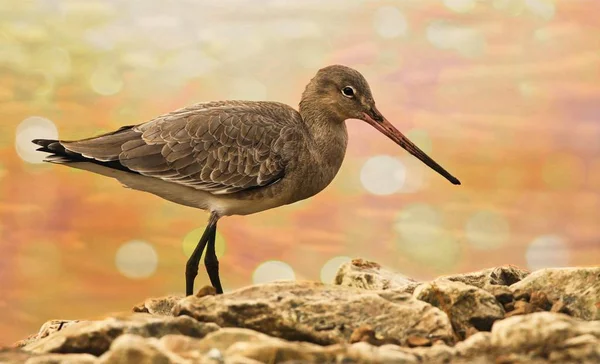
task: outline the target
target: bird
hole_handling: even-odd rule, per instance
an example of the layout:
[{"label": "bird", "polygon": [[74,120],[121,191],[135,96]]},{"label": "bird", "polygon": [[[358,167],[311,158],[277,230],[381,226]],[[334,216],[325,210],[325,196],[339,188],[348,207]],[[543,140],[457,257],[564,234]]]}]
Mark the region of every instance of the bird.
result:
[{"label": "bird", "polygon": [[407,138],[382,115],[376,106],[369,84],[359,71],[343,65],[331,65],[319,69],[303,91],[298,109],[279,102],[234,100],[201,102],[167,113],[140,124],[124,126],[115,131],[80,140],[60,140],[36,139],[31,142],[39,146],[38,151],[48,153],[44,161],[88,171],[116,179],[125,187],[150,193],[172,202],[209,212],[208,224],[185,267],[186,295],[192,295],[201,257],[206,248],[204,263],[211,284],[219,295],[223,293],[215,247],[215,239],[218,221],[225,216],[252,214],[310,198],[324,189],[332,182],[342,164],[348,144],[346,120],[357,119],[366,122],[455,185],[460,185],[460,181],[449,173]]}]

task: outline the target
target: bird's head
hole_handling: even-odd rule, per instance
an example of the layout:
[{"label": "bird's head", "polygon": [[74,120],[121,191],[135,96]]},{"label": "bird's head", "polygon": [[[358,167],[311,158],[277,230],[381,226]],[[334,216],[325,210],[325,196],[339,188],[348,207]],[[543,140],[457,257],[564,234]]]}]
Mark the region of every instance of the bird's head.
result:
[{"label": "bird's head", "polygon": [[[391,124],[377,109],[369,84],[360,72],[348,67],[340,65],[332,65],[319,70],[304,91],[300,105],[301,113],[311,112],[326,111],[331,122],[342,122],[348,119],[359,119],[368,123],[413,155],[457,186],[461,182],[449,173],[427,155]],[[314,110],[305,110],[312,104]]]}]

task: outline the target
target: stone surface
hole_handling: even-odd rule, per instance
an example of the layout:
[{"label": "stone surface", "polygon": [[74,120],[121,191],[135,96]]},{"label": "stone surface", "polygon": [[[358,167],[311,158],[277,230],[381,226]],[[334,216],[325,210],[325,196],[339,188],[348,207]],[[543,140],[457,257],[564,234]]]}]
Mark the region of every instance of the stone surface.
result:
[{"label": "stone surface", "polygon": [[[362,285],[362,289],[309,282],[278,282],[250,287],[222,295],[214,295],[214,290],[205,287],[195,296],[183,298],[172,296],[148,300],[134,309],[145,313],[119,315],[99,321],[50,321],[21,348],[0,349],[0,363],[57,364],[159,363],[192,364],[323,363],[397,363],[401,364],[432,363],[484,364],[543,363],[600,363],[600,321],[585,321],[559,312],[589,317],[589,305],[597,300],[595,269],[581,268],[538,271],[510,287],[506,285],[522,276],[510,266],[479,272],[453,276],[453,281],[442,278],[419,285],[412,295],[406,293],[406,287],[389,285],[386,289],[368,290],[377,286]],[[380,270],[376,264],[362,261],[356,268],[362,270]]]},{"label": "stone surface", "polygon": [[326,285],[314,282],[276,282],[267,284],[254,286],[217,296],[195,297],[188,297],[176,304],[173,312],[177,315],[188,315],[202,322],[213,322],[222,327],[240,327],[252,329],[273,336],[295,341],[304,341],[324,345],[349,341],[351,334],[358,328],[364,325],[372,327],[379,340],[395,340],[403,345],[409,336],[419,336],[443,340],[449,343],[453,343],[453,332],[447,316],[440,310],[407,294],[391,290],[378,292]]},{"label": "stone surface", "polygon": [[162,346],[157,338],[145,338],[140,336],[128,334],[125,334],[120,336],[113,341],[109,351],[100,357],[100,363],[105,364],[125,364],[132,363],[143,364],[166,363],[171,363],[184,364],[185,360],[171,351],[167,350]]},{"label": "stone surface", "polygon": [[522,296],[531,298],[532,292],[543,292],[551,304],[556,304],[556,302],[561,302],[561,307],[554,311],[564,312],[576,317],[587,320],[600,320],[600,267],[590,267],[588,268],[549,268],[540,270],[533,273],[521,281],[514,284],[510,287],[516,297]]},{"label": "stone surface", "polygon": [[14,347],[23,347],[39,340],[48,336],[53,333],[61,330],[66,328],[71,325],[80,322],[77,320],[51,320],[43,324],[38,333],[32,335],[25,339],[18,342],[14,344]]},{"label": "stone surface", "polygon": [[479,271],[461,274],[448,275],[440,277],[447,280],[460,282],[480,288],[485,289],[489,288],[491,286],[509,286],[520,281],[529,275],[529,271],[510,265],[509,265],[485,269]]},{"label": "stone surface", "polygon": [[145,313],[149,313],[153,315],[164,316],[172,316],[172,310],[175,304],[185,296],[164,296],[166,297],[152,298],[146,299],[145,301],[133,307],[133,312]]},{"label": "stone surface", "polygon": [[533,314],[512,317],[496,322],[492,328],[491,345],[500,348],[506,352],[526,352],[540,350],[552,350],[552,348],[559,348],[568,339],[584,335],[591,335],[600,340],[600,321],[591,322],[581,321],[570,317],[564,314],[545,312],[531,313]]},{"label": "stone surface", "polygon": [[89,364],[96,363],[98,359],[94,356],[89,354],[46,354],[40,355],[16,349],[0,349],[0,363],[3,364],[79,364]]},{"label": "stone surface", "polygon": [[379,264],[359,259],[355,259],[350,262],[343,264],[339,269],[336,275],[335,284],[347,287],[351,287],[372,290],[385,290],[389,289],[402,290],[411,293],[419,283],[409,278],[383,268]]},{"label": "stone surface", "polygon": [[90,354],[48,354],[44,355],[34,356],[25,361],[25,364],[94,364],[98,363],[98,358]]},{"label": "stone surface", "polygon": [[461,340],[466,338],[471,328],[480,331],[489,331],[495,321],[503,318],[505,313],[503,307],[492,294],[482,289],[456,281],[450,281],[439,279],[432,282],[423,284],[417,287],[413,294],[414,297],[429,303],[441,309],[447,314],[450,319],[455,332]]},{"label": "stone surface", "polygon": [[13,348],[0,348],[0,363],[4,364],[23,363],[29,358],[32,357],[32,354],[19,349]]},{"label": "stone surface", "polygon": [[24,350],[35,353],[89,353],[95,355],[100,355],[108,349],[114,339],[125,333],[129,333],[144,336],[160,337],[169,334],[182,334],[195,337],[202,337],[209,333],[218,329],[217,325],[198,322],[188,317],[156,317],[149,314],[139,313],[121,317],[114,317],[99,321],[81,321],[38,341],[25,346]]}]

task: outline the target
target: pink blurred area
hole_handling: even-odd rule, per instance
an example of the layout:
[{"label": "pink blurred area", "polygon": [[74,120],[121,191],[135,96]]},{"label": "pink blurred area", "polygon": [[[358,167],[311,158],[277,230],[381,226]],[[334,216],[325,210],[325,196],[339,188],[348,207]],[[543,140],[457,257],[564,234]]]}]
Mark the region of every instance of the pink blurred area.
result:
[{"label": "pink blurred area", "polygon": [[[454,187],[363,122],[348,120],[350,141],[344,165],[332,185],[311,200],[250,216],[225,218],[219,223],[222,282],[230,290],[269,277],[330,280],[337,263],[356,257],[368,258],[417,279],[511,263],[529,269],[565,265],[597,265],[600,261],[600,71],[600,2],[536,0],[326,1],[202,1],[14,0],[0,4],[0,243],[0,347],[33,333],[48,319],[85,319],[112,311],[125,311],[146,297],[183,292],[186,253],[209,216],[204,212],[172,204],[154,196],[122,188],[117,181],[63,167],[37,163],[28,139],[49,136],[54,126],[63,140],[81,138],[140,122],[195,102],[225,99],[271,99],[296,106],[305,85],[320,67],[340,63],[359,69],[368,79],[380,111],[463,183]],[[196,286],[209,284],[202,268]]]}]

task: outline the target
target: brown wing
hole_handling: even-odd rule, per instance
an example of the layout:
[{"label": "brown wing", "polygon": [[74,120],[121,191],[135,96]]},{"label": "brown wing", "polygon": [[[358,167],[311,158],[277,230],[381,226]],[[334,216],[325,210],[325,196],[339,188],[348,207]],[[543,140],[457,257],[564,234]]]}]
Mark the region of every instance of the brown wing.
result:
[{"label": "brown wing", "polygon": [[170,113],[140,125],[122,129],[113,133],[90,139],[72,142],[62,142],[66,149],[102,161],[115,161],[135,172],[217,194],[231,193],[255,187],[265,186],[281,178],[285,171],[284,148],[294,148],[300,140],[302,123],[299,114],[291,108],[280,103],[230,101],[199,104]]}]

